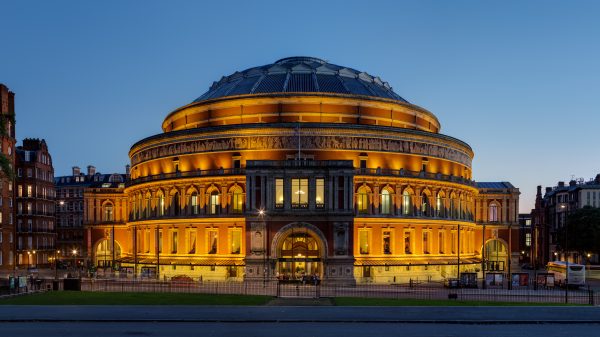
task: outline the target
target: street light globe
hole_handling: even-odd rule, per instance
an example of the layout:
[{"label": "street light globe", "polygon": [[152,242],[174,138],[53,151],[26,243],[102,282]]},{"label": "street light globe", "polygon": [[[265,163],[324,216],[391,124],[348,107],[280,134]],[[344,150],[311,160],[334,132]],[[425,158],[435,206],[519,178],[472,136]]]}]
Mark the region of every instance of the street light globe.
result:
[{"label": "street light globe", "polygon": [[73,249],[72,252],[73,255],[76,255],[77,254],[77,250],[75,249]]},{"label": "street light globe", "polygon": [[591,256],[590,252],[589,254],[588,252],[587,257],[590,258]]}]

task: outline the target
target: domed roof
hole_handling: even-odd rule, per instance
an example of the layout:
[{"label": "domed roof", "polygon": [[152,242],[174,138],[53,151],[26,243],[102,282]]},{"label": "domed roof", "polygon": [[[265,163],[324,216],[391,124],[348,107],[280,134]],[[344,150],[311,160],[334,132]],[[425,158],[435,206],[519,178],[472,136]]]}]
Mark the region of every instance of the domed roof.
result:
[{"label": "domed roof", "polygon": [[291,57],[277,60],[275,63],[251,68],[221,78],[218,82],[214,82],[208,91],[193,102],[197,102],[223,97],[252,94],[287,93],[326,93],[357,95],[389,99],[408,103],[404,99],[394,92],[388,83],[375,76],[350,68],[328,63],[324,60],[312,57]]}]

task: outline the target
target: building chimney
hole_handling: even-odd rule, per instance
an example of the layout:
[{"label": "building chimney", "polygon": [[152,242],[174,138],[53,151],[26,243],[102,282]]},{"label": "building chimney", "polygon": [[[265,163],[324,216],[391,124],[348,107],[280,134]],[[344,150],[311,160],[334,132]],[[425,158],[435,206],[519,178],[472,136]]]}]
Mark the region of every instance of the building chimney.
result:
[{"label": "building chimney", "polygon": [[542,187],[543,186],[539,185],[537,187],[537,196],[541,196]]},{"label": "building chimney", "polygon": [[595,182],[596,184],[600,184],[600,174],[597,174],[595,178]]},{"label": "building chimney", "polygon": [[546,187],[545,192],[545,193],[549,193],[552,192],[552,187]]},{"label": "building chimney", "polygon": [[564,181],[559,181],[558,183],[558,187],[564,187],[565,185]]},{"label": "building chimney", "polygon": [[88,176],[92,176],[95,175],[96,171],[96,168],[94,166],[90,165],[88,165],[87,168],[87,174]]},{"label": "building chimney", "polygon": [[125,167],[125,172],[128,177],[130,174],[130,166],[128,163]]},{"label": "building chimney", "polygon": [[72,175],[75,176],[79,176],[81,171],[80,169],[81,168],[77,166],[73,166],[72,169]]},{"label": "building chimney", "polygon": [[577,185],[577,182],[574,180],[572,180],[569,182],[569,186],[572,187]]}]

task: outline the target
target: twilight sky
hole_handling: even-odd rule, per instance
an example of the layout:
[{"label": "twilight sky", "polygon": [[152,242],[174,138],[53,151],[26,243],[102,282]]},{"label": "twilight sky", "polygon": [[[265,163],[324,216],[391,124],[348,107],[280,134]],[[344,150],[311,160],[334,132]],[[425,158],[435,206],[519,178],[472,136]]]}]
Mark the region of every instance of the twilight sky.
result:
[{"label": "twilight sky", "polygon": [[128,150],[135,141],[160,132],[161,121],[170,111],[199,97],[214,81],[237,70],[269,63],[283,57],[301,55],[318,57],[382,77],[404,98],[435,113],[442,125],[441,132],[469,143],[475,151],[474,178],[478,181],[510,181],[521,190],[520,212],[528,212],[533,206],[536,185],[553,186],[559,180],[582,177],[587,180],[600,172],[600,108],[600,1],[293,1],[14,1],[0,0],[0,81],[16,93],[17,138],[34,137],[47,139],[57,176],[69,174],[72,166],[95,165],[101,173],[123,172],[128,160]]}]

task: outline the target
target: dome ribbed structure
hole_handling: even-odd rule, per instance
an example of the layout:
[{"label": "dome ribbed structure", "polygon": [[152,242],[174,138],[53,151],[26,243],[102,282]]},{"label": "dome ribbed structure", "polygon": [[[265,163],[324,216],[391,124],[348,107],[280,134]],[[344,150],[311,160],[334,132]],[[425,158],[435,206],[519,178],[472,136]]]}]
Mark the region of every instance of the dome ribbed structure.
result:
[{"label": "dome ribbed structure", "polygon": [[214,82],[210,89],[193,102],[199,102],[219,98],[232,96],[256,94],[285,93],[346,94],[389,99],[408,103],[402,97],[395,93],[389,84],[378,77],[350,68],[329,63],[321,59],[312,57],[291,57],[278,60],[272,64],[255,67],[223,77],[218,82]]}]

